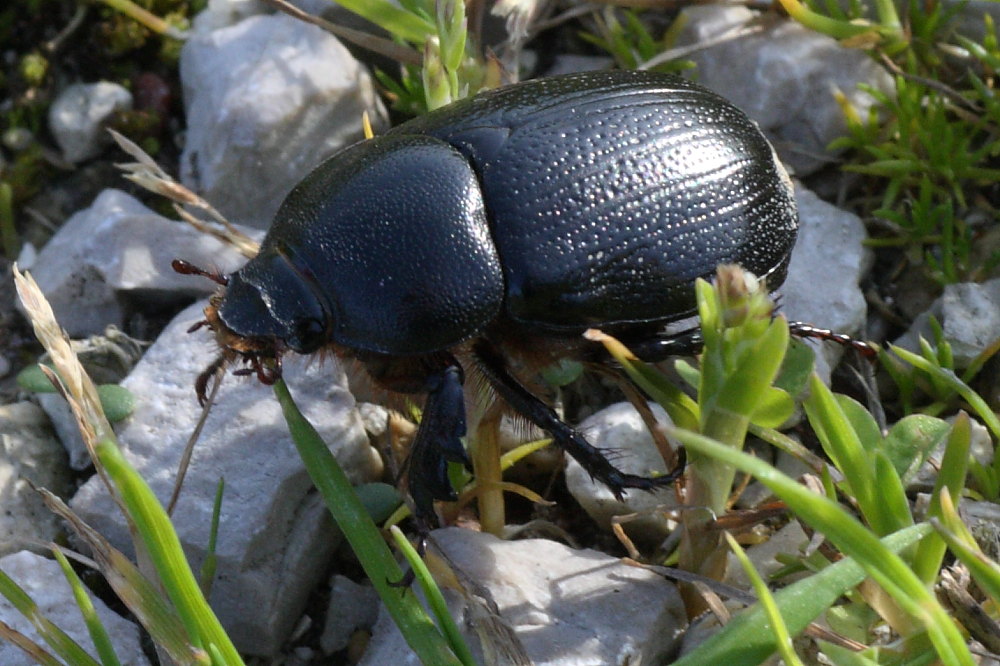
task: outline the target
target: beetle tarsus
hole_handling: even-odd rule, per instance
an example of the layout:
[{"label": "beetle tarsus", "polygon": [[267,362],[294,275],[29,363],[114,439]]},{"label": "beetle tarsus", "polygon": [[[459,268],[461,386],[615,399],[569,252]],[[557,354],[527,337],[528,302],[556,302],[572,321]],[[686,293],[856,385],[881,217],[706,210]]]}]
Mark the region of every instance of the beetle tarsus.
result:
[{"label": "beetle tarsus", "polygon": [[226,364],[227,360],[224,355],[220,355],[207,367],[198,376],[195,383],[196,395],[200,406],[203,408],[207,401],[207,392],[209,380],[219,372]]},{"label": "beetle tarsus", "polygon": [[870,342],[857,339],[845,334],[836,332],[829,329],[820,328],[804,322],[793,321],[788,323],[789,329],[792,334],[802,338],[812,338],[836,343],[859,352],[865,358],[871,360],[877,358],[879,349]]}]

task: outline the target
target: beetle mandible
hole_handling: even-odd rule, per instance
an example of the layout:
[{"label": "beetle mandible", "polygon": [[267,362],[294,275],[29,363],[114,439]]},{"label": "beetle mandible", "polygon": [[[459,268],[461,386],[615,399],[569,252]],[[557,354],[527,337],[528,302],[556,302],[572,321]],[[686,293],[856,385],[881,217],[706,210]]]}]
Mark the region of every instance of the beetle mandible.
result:
[{"label": "beetle mandible", "polygon": [[220,281],[226,285],[204,311],[227,361],[247,361],[263,382],[273,381],[285,352],[309,354],[325,348],[360,361],[376,383],[394,392],[426,394],[422,421],[411,450],[408,473],[418,521],[425,529],[434,523],[433,501],[454,499],[445,462],[466,460],[461,440],[466,430],[463,384],[465,373],[479,373],[509,407],[540,427],[620,498],[625,488],[652,489],[675,480],[679,470],[657,479],[622,473],[529,389],[537,370],[561,358],[596,359],[595,347],[580,336],[585,329],[599,326],[651,358],[662,357],[674,347],[663,325],[694,314],[694,279],[711,275],[719,263],[738,263],[776,288],[782,284],[798,226],[792,184],[769,142],[741,110],[707,89],[671,75],[619,71],[583,73],[530,81],[482,93],[402,124],[385,134],[347,147],[318,166],[284,200],[256,258]]}]

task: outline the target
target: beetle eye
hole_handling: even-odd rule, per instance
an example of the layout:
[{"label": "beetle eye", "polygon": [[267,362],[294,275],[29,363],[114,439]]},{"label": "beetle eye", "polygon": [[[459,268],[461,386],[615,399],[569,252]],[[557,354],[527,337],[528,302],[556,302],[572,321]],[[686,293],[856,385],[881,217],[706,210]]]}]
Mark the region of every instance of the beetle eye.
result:
[{"label": "beetle eye", "polygon": [[314,318],[305,318],[297,321],[294,326],[294,333],[292,338],[286,341],[292,349],[301,354],[307,354],[311,353],[321,346],[327,340],[326,329],[324,323]]}]

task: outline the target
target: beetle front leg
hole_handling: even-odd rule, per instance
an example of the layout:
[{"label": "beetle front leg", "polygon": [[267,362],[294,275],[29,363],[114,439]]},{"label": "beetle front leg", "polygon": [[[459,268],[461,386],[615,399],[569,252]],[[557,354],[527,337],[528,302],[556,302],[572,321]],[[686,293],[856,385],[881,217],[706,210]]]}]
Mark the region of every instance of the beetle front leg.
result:
[{"label": "beetle front leg", "polygon": [[419,428],[411,446],[408,464],[408,475],[409,491],[415,506],[415,518],[420,532],[425,533],[437,523],[433,505],[433,500],[452,501],[457,498],[447,474],[447,462],[458,462],[468,465],[468,460],[461,439],[466,433],[466,419],[463,388],[463,375],[461,367],[453,358],[443,369],[428,376],[426,380],[427,395]]},{"label": "beetle front leg", "polygon": [[556,444],[581,464],[591,477],[606,485],[613,493],[617,499],[622,500],[625,489],[632,488],[649,491],[672,484],[683,473],[685,461],[683,448],[678,451],[678,466],[663,476],[653,478],[624,473],[612,465],[601,451],[592,445],[578,432],[559,418],[553,410],[532,393],[510,374],[501,356],[488,344],[481,342],[474,346],[473,351],[479,367],[498,394],[515,410],[536,425],[551,434]]}]

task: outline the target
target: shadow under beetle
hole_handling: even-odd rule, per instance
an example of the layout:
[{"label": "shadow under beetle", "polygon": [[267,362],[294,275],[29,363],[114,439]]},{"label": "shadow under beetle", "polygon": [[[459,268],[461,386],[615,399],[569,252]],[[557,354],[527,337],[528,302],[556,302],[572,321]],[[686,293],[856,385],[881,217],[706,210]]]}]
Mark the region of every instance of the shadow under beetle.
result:
[{"label": "shadow under beetle", "polygon": [[[319,165],[286,197],[256,257],[230,276],[214,276],[226,288],[205,308],[206,323],[216,334],[225,362],[241,360],[267,384],[277,377],[284,352],[309,354],[325,348],[360,361],[376,383],[394,392],[426,394],[422,421],[410,452],[408,483],[421,530],[436,523],[432,501],[456,498],[447,476],[447,461],[466,462],[464,375],[478,373],[512,410],[552,434],[553,440],[619,497],[628,488],[651,490],[676,480],[681,468],[657,479],[622,473],[529,389],[539,369],[564,358],[601,361],[603,351],[580,335],[593,326],[615,335],[648,361],[676,353],[679,342],[663,333],[664,325],[695,313],[694,280],[712,275],[719,263],[738,263],[776,288],[783,282],[798,225],[792,185],[768,141],[746,115],[724,99],[697,85],[670,75],[623,71],[583,73],[531,81],[483,93],[402,124],[381,136],[349,146]],[[206,274],[178,261],[178,271]]]}]

